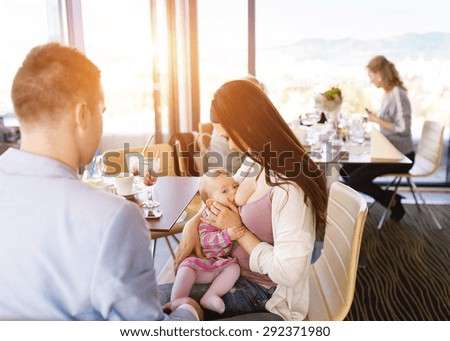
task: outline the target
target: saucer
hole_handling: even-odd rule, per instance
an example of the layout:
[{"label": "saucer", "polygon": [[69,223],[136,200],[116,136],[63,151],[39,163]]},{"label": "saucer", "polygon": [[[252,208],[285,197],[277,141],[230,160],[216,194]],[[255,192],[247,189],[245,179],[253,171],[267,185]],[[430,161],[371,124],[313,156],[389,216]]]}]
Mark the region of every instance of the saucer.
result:
[{"label": "saucer", "polygon": [[142,191],[142,189],[140,188],[133,188],[131,192],[127,193],[117,193],[118,195],[124,197],[128,199],[133,199],[136,194]]}]

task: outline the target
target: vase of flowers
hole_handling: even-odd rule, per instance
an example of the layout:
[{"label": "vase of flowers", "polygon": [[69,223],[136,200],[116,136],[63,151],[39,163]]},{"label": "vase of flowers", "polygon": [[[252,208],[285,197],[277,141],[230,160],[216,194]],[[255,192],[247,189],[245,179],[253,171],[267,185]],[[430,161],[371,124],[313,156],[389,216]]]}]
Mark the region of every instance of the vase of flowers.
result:
[{"label": "vase of flowers", "polygon": [[326,92],[317,94],[314,99],[315,103],[315,107],[320,111],[326,115],[327,120],[337,126],[338,120],[337,115],[341,107],[343,98],[342,93],[340,89],[336,87],[333,87]]}]

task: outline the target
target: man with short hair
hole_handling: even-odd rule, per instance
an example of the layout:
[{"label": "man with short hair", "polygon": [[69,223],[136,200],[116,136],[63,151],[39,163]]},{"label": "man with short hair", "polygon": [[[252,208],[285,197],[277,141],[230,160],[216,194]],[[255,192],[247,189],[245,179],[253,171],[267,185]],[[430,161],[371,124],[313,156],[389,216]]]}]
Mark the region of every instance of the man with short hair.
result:
[{"label": "man with short hair", "polygon": [[135,204],[82,183],[77,176],[77,169],[91,161],[100,142],[102,131],[102,114],[105,108],[99,70],[86,56],[75,49],[55,43],[50,43],[32,49],[15,76],[12,88],[12,98],[16,114],[19,120],[22,138],[20,150],[10,148],[0,158],[0,258],[3,262],[0,277],[0,316],[8,319],[27,320],[197,320],[202,314],[200,307],[191,298],[184,298],[170,303],[171,315],[164,314],[159,301],[155,272],[149,248],[150,236],[146,222]]}]

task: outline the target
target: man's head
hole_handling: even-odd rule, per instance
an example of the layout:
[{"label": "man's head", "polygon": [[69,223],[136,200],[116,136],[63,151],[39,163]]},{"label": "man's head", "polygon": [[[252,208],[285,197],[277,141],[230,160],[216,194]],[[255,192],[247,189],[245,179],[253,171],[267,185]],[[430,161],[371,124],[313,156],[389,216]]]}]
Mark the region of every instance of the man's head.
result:
[{"label": "man's head", "polygon": [[230,176],[226,170],[220,169],[213,169],[215,170],[210,170],[203,175],[201,179],[199,189],[200,195],[204,203],[208,206],[214,201],[218,202],[223,205],[228,205],[229,201],[234,202],[236,191],[239,185],[234,179],[234,178]]},{"label": "man's head", "polygon": [[57,132],[61,131],[61,139],[65,138],[67,131],[63,132],[61,128],[73,129],[74,143],[83,144],[83,150],[79,158],[81,163],[89,162],[99,144],[102,132],[102,112],[104,111],[103,94],[100,78],[100,71],[85,55],[75,49],[54,42],[32,48],[16,74],[13,83],[11,94],[15,112],[20,122],[21,129],[24,133],[40,131]]}]

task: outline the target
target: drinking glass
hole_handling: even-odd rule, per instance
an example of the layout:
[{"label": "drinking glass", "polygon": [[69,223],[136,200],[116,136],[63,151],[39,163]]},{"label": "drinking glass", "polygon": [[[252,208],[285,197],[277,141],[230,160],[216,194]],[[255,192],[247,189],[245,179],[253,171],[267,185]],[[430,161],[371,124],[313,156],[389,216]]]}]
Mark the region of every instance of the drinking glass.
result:
[{"label": "drinking glass", "polygon": [[150,208],[159,207],[160,203],[153,199],[154,190],[153,186],[156,182],[158,178],[158,173],[160,172],[161,160],[158,158],[144,158],[144,173],[143,184],[147,187],[148,199],[146,206]]},{"label": "drinking glass", "polygon": [[89,184],[94,185],[98,184],[102,182],[103,182],[103,178],[105,167],[102,156],[101,155],[97,155],[90,163],[84,166],[84,171],[82,177],[82,181]]},{"label": "drinking glass", "polygon": [[[319,143],[320,141],[318,134],[313,127],[317,124],[320,119],[321,115],[320,112],[316,111],[314,112],[310,112],[302,114],[300,118],[301,123],[303,126],[307,126],[308,128],[305,141],[306,145],[311,147],[311,150],[315,149],[315,145]],[[320,145],[319,148],[317,149],[320,149]]]},{"label": "drinking glass", "polygon": [[302,125],[310,127],[315,125],[320,119],[320,113],[318,112],[308,112],[310,113],[306,113],[302,114],[300,118],[301,122]]},{"label": "drinking glass", "polygon": [[351,124],[349,133],[351,142],[352,142],[359,145],[363,144],[365,140],[365,127],[363,123],[363,117],[362,115],[354,114],[353,117],[352,124]]}]

